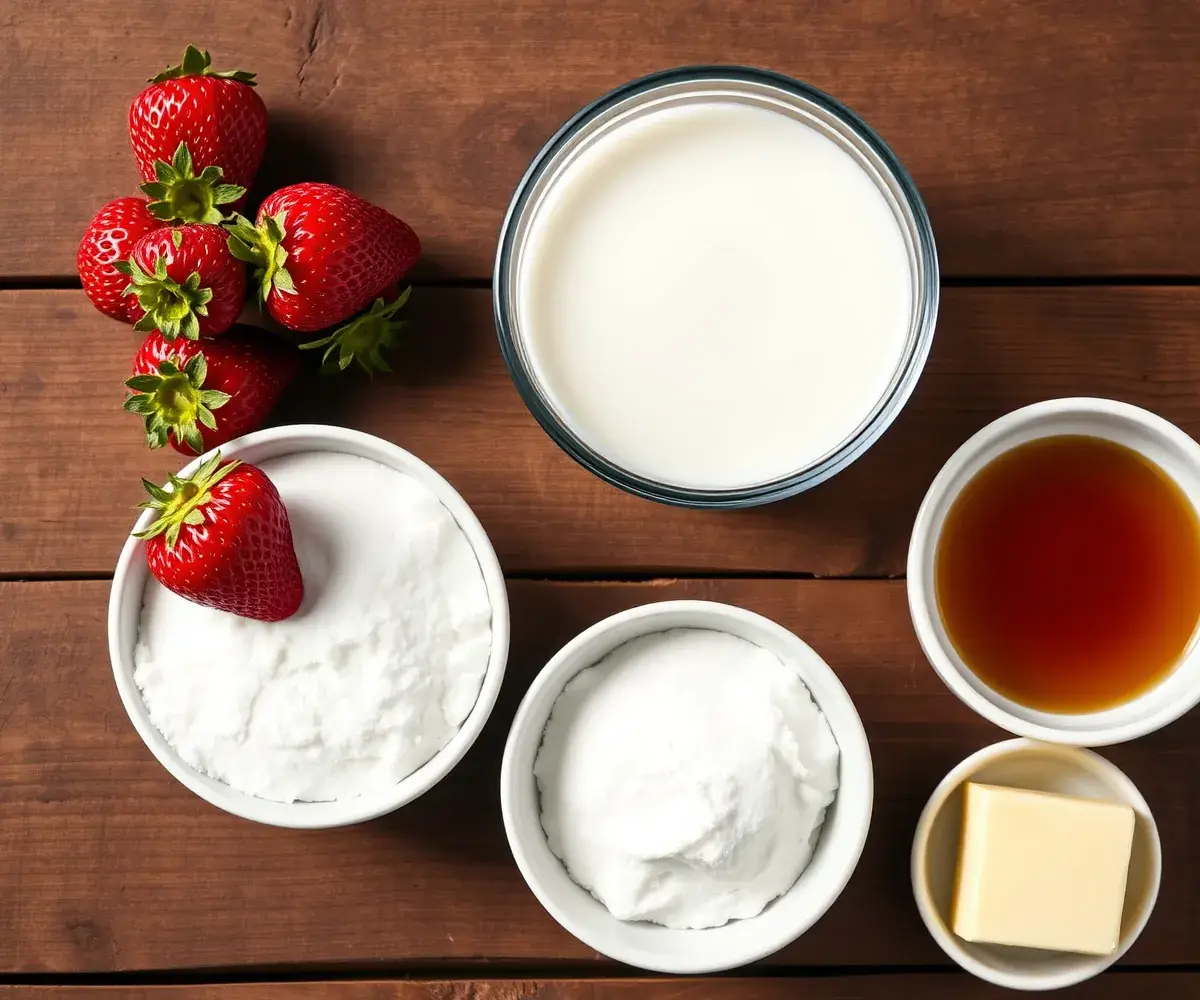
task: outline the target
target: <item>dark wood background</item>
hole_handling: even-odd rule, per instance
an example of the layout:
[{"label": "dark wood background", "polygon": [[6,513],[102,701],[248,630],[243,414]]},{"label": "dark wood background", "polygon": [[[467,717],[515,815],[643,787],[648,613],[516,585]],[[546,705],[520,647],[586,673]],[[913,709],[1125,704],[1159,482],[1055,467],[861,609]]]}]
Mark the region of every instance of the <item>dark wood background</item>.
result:
[{"label": "dark wood background", "polygon": [[[0,999],[291,1000],[648,1000],[994,998],[1002,993],[955,972],[921,926],[908,889],[907,856],[915,819],[934,784],[964,755],[1005,735],[968,712],[933,676],[911,632],[902,579],[908,530],[925,487],[942,462],[971,432],[1010,408],[1052,396],[1099,393],[1147,406],[1200,435],[1200,3],[1169,0],[864,0],[860,2],[668,0],[456,0],[59,3],[0,3]],[[341,182],[412,222],[427,246],[413,298],[415,331],[397,357],[395,377],[298,383],[277,419],[340,422],[398,441],[445,473],[480,515],[512,580],[514,646],[503,696],[480,742],[447,780],[414,805],[375,823],[333,832],[296,832],[257,827],[217,812],[176,785],[138,740],[117,699],[106,655],[104,612],[109,577],[144,476],[160,478],[178,458],[144,450],[135,420],[118,407],[136,335],[92,310],[73,273],[81,229],[104,200],[136,189],[124,122],[129,99],[190,40],[212,50],[220,65],[256,69],[273,128],[259,193],[300,178]],[[514,184],[538,146],[578,107],[620,82],[653,70],[691,62],[746,62],[793,74],[837,95],[879,129],[914,175],[932,215],[947,286],[931,359],[912,402],[872,452],[836,480],[794,501],[736,514],[677,511],[624,496],[571,464],[535,426],[510,384],[494,340],[488,282],[498,225]],[[866,854],[844,897],[807,936],[739,977],[705,980],[644,979],[590,951],[559,928],[527,891],[508,853],[498,813],[497,778],[502,739],[524,686],[561,642],[602,616],[633,604],[684,596],[732,601],[774,617],[806,638],[839,672],[865,720],[877,764],[877,808]],[[1067,995],[1096,998],[1200,996],[1200,722],[1189,716],[1156,735],[1106,752],[1144,791],[1164,835],[1164,891],[1146,933],[1117,969]]]}]

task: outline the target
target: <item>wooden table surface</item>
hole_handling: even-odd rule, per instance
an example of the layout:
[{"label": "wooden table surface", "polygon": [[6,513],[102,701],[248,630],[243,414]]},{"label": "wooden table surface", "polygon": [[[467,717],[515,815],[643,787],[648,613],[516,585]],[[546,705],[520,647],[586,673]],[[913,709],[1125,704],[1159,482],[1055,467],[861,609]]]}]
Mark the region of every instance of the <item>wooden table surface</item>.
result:
[{"label": "wooden table surface", "polygon": [[[906,858],[917,813],[935,784],[961,757],[1005,735],[966,710],[935,678],[910,629],[902,577],[907,536],[917,504],[936,469],[968,435],[1009,408],[1056,395],[1099,394],[1146,405],[1200,436],[1200,3],[1171,0],[861,0],[857,2],[673,0],[295,0],[18,4],[0,5],[0,1000],[125,996],[155,1000],[516,1000],[649,1000],[995,998],[1002,993],[954,970],[923,929],[909,893]],[[428,248],[413,297],[416,331],[395,359],[395,377],[297,385],[276,419],[344,423],[401,443],[443,471],[480,515],[510,576],[514,644],[501,700],[476,748],[436,790],[394,815],[352,829],[305,833],[254,826],[211,809],[171,779],[139,741],[118,701],[107,660],[104,614],[110,574],[144,476],[160,479],[178,457],[144,450],[135,420],[118,406],[137,335],[92,310],[74,278],[74,248],[89,217],[108,198],[135,191],[124,113],[145,77],[178,57],[187,40],[211,49],[220,65],[254,68],[271,115],[271,142],[258,193],[300,178],[338,181],[411,221]],[[604,90],[649,71],[699,61],[759,64],[802,78],[842,98],[880,131],[912,172],[931,213],[947,287],[930,362],[909,407],[865,459],[815,492],[768,508],[732,513],[674,511],[626,496],[575,467],[533,423],[508,380],[492,331],[489,278],[497,230],[511,190],[532,155],[563,119]],[[581,628],[620,608],[678,596],[727,600],[772,616],[810,641],[844,680],[866,724],[877,767],[877,808],[863,861],[841,900],[801,941],[733,978],[650,979],[605,960],[560,929],[523,885],[503,838],[497,791],[500,746],[518,699],[549,653]],[[1166,879],[1147,932],[1113,972],[1067,993],[1088,998],[1200,997],[1200,717],[1193,714],[1151,737],[1105,751],[1144,791],[1163,833]]]}]

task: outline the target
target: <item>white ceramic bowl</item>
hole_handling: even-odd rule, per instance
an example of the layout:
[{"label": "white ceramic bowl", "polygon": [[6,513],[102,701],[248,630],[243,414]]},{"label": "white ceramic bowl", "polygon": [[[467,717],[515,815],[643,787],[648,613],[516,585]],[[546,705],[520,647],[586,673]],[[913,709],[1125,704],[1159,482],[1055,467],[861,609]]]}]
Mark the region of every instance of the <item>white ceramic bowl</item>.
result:
[{"label": "white ceramic bowl", "polygon": [[907,563],[908,597],[914,628],[925,654],[945,683],[963,702],[990,721],[1014,734],[1051,742],[1085,746],[1098,746],[1130,740],[1158,729],[1183,715],[1200,700],[1200,657],[1195,634],[1176,669],[1152,689],[1133,700],[1101,712],[1070,714],[1045,712],[1026,707],[994,691],[970,670],[953,646],[942,623],[935,594],[935,553],[946,515],[964,486],[989,462],[1015,446],[1044,436],[1085,435],[1111,440],[1138,451],[1172,477],[1196,508],[1200,509],[1200,445],[1173,424],[1144,409],[1116,401],[1091,398],[1065,398],[1042,402],[1013,411],[983,428],[957,450],[934,479],[919,510],[910,543]]},{"label": "white ceramic bowl", "polygon": [[[506,832],[517,866],[542,905],[567,930],[590,947],[614,959],[647,970],[683,974],[699,974],[737,967],[770,955],[799,937],[829,908],[849,880],[865,844],[873,803],[872,765],[866,736],[852,701],[833,671],[810,647],[780,625],[741,608],[703,601],[679,601],[644,605],[602,620],[565,645],[538,674],[518,709],[505,747],[501,775],[501,805]],[[797,669],[829,723],[840,750],[839,790],[825,818],[810,865],[791,889],[755,917],[704,930],[677,930],[650,923],[619,921],[587,891],[574,882],[549,847],[540,821],[539,802],[533,767],[552,706],[568,680],[622,644],[638,636],[679,627],[716,630],[739,636],[771,651]]]},{"label": "white ceramic bowl", "polygon": [[[290,828],[325,828],[346,825],[378,817],[412,801],[442,779],[466,753],[481,731],[495,703],[505,669],[509,643],[509,614],[504,576],[489,539],[471,510],[450,484],[427,465],[398,446],[365,433],[326,425],[295,425],[269,429],[246,435],[219,448],[223,456],[253,463],[298,452],[327,451],[364,457],[414,477],[427,487],[453,515],[471,545],[480,566],[492,607],[492,650],[478,698],[459,731],[427,763],[386,791],[337,801],[283,803],[259,798],[235,789],[191,767],[172,748],[153,725],[134,679],[132,658],[147,571],[143,542],[129,536],[119,557],[110,594],[108,614],[108,636],[110,657],[121,699],[140,736],[159,761],[176,779],[202,798],[227,812],[258,822]],[[149,523],[152,512],[146,511],[133,528],[142,531]],[[198,457],[183,470],[188,475],[204,460]]]},{"label": "white ceramic bowl", "polygon": [[[914,895],[923,921],[941,948],[965,970],[996,985],[1019,990],[1049,990],[1070,986],[1097,975],[1120,958],[1140,935],[1155,904],[1161,879],[1161,844],[1156,824],[1143,797],[1131,781],[1109,761],[1091,751],[1016,738],[984,748],[957,765],[935,789],[919,819],[912,850],[911,873]],[[970,779],[979,782],[1126,803],[1135,809],[1136,825],[1119,942],[1116,952],[1109,956],[1089,956],[967,942],[953,934],[949,927],[962,824],[961,786]]]}]

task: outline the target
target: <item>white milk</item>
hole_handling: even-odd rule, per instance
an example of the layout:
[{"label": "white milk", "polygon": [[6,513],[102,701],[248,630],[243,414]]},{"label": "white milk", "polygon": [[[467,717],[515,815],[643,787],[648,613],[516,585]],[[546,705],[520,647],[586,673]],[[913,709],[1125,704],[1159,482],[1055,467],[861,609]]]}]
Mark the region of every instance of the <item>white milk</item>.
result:
[{"label": "white milk", "polygon": [[661,483],[700,489],[727,489],[769,482],[809,466],[850,438],[883,395],[902,358],[910,323],[912,276],[902,230],[882,192],[853,158],[823,134],[779,112],[716,99],[704,103],[661,110],[622,125],[587,148],[548,194],[534,218],[518,280],[518,317],[538,379],[567,423],[594,450],[623,469]]}]

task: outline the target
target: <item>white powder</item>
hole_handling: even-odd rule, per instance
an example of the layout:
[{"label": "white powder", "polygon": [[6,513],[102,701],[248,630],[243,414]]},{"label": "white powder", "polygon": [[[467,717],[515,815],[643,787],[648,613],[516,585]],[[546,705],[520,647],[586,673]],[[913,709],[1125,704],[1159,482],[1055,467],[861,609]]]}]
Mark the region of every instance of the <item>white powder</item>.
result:
[{"label": "white powder", "polygon": [[255,621],[187,602],[148,577],[134,655],[135,677],[155,726],[188,764],[244,792],[278,801],[343,799],[391,786],[430,759],[458,730],[477,699],[491,651],[491,609],[482,573],[467,539],[448,510],[419,481],[374,462],[345,454],[312,451],[260,463],[286,503],[305,586],[305,602],[294,617],[276,624]]},{"label": "white powder", "polygon": [[809,862],[825,812],[837,789],[839,752],[831,730],[796,671],[767,650],[732,635],[707,630],[677,629],[633,639],[570,680],[553,707],[534,768],[541,798],[541,819],[551,849],[561,858],[573,879],[591,892],[619,919],[652,921],[672,928],[704,928],[755,915],[794,884]]}]

